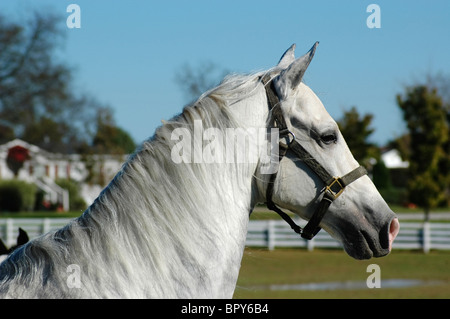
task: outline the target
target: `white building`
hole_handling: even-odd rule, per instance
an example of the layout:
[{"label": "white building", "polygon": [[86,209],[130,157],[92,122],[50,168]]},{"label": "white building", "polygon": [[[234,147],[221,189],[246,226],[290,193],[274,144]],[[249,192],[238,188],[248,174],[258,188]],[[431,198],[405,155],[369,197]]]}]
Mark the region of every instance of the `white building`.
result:
[{"label": "white building", "polygon": [[390,169],[404,168],[408,168],[409,166],[409,162],[405,161],[403,161],[398,150],[394,149],[390,149],[382,153],[381,157],[386,167]]},{"label": "white building", "polygon": [[[63,154],[51,153],[19,139],[16,139],[0,146],[0,180],[11,179],[15,178],[15,174],[8,164],[8,155],[13,150],[25,151],[28,155],[21,168],[18,170],[16,178],[34,184],[45,193],[46,199],[53,203],[62,203],[64,210],[68,210],[69,204],[68,192],[57,185],[54,180],[61,179],[69,179],[78,182],[81,187],[80,192],[87,205],[90,205],[104,187],[115,175],[119,171],[127,156],[101,155],[94,155],[87,157],[83,157],[78,154]],[[90,184],[86,183],[87,178],[94,173],[95,178],[91,179]]]}]

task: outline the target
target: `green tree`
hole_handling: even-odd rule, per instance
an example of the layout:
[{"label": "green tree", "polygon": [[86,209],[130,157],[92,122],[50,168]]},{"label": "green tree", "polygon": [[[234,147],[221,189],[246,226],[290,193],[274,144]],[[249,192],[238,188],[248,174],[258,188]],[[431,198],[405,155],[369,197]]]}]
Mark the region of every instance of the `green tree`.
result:
[{"label": "green tree", "polygon": [[77,182],[67,179],[56,179],[56,184],[65,189],[69,192],[70,205],[69,209],[72,211],[84,211],[87,207],[87,205],[82,197],[81,198],[80,191],[80,187]]},{"label": "green tree", "polygon": [[111,154],[120,155],[132,153],[135,149],[136,145],[131,136],[121,128],[117,126],[114,120],[112,111],[109,107],[104,107],[99,109],[96,120],[97,130],[93,140],[93,147],[96,153],[101,154]]},{"label": "green tree", "polygon": [[373,117],[371,114],[367,114],[361,117],[356,108],[357,107],[352,107],[349,111],[345,111],[342,119],[337,122],[339,128],[356,160],[363,165],[369,168],[371,167],[371,159],[379,160],[380,154],[378,147],[374,144],[368,141],[369,136],[374,132],[374,129],[370,127]]},{"label": "green tree", "polygon": [[36,188],[34,184],[31,184],[24,181],[14,179],[12,180],[4,180],[0,181],[0,211],[8,211],[15,212],[23,210],[30,211],[33,209],[35,203],[36,193]]},{"label": "green tree", "polygon": [[448,119],[448,108],[438,94],[437,89],[429,87],[425,85],[415,85],[417,86],[407,87],[404,96],[397,94],[397,103],[403,113],[404,120],[406,121],[409,132],[410,139],[408,156],[409,166],[409,178],[407,186],[410,201],[424,208],[425,214],[425,220],[429,220],[429,210],[446,201],[446,191],[448,191],[448,170],[449,166],[448,155],[449,130]]},{"label": "green tree", "polygon": [[5,123],[5,124],[0,123],[0,144],[3,144],[15,138],[15,135],[14,130],[9,123]]},{"label": "green tree", "polygon": [[379,160],[373,167],[373,172],[372,170],[373,177],[373,181],[375,185],[378,189],[390,189],[392,186],[392,182],[391,184],[389,169],[387,168],[382,160]]},{"label": "green tree", "polygon": [[23,133],[21,134],[21,138],[32,144],[36,145],[46,150],[57,150],[63,153],[67,153],[66,147],[67,147],[66,143],[69,137],[68,131],[70,131],[70,129],[66,123],[59,123],[47,116],[43,116],[35,122],[29,123],[24,129]]}]

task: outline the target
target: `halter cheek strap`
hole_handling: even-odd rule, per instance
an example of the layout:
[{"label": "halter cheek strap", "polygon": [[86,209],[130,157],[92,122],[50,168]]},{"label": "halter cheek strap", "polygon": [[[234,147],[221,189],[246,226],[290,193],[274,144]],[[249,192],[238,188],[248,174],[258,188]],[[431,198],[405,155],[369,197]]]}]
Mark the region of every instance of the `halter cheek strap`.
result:
[{"label": "halter cheek strap", "polygon": [[269,108],[272,112],[273,124],[279,128],[280,139],[285,139],[290,142],[286,143],[279,142],[279,161],[285,156],[289,149],[312,170],[324,183],[323,196],[318,206],[304,229],[297,225],[288,215],[275,205],[272,200],[274,183],[276,178],[277,173],[271,174],[266,191],[266,204],[269,209],[276,212],[290,225],[293,230],[304,238],[309,240],[313,238],[320,230],[319,224],[333,201],[341,195],[347,185],[367,174],[366,168],[360,166],[341,177],[334,177],[303,148],[296,140],[294,134],[288,129],[281,109],[279,105],[279,100],[274,87],[269,75],[265,75],[261,80],[265,87],[268,100]]}]

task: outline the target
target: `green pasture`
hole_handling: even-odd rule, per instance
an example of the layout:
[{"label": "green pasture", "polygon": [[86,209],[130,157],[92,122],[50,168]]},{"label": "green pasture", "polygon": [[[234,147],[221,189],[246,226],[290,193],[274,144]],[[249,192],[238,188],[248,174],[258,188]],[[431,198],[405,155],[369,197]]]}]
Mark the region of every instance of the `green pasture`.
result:
[{"label": "green pasture", "polygon": [[[258,298],[296,298],[300,299],[311,298],[450,298],[450,251],[433,251],[427,254],[414,251],[393,251],[389,256],[362,261],[355,260],[348,256],[342,249],[317,249],[311,252],[301,249],[278,249],[271,251],[260,249],[247,248],[244,253],[240,272],[234,296],[235,299]],[[424,281],[425,285],[402,288],[374,288],[366,288],[350,290],[337,290],[303,291],[299,290],[277,291],[270,291],[267,285],[338,282],[356,281],[365,282],[371,273],[366,271],[369,264],[376,264],[380,266],[381,274],[381,280],[394,279],[416,279]]]}]

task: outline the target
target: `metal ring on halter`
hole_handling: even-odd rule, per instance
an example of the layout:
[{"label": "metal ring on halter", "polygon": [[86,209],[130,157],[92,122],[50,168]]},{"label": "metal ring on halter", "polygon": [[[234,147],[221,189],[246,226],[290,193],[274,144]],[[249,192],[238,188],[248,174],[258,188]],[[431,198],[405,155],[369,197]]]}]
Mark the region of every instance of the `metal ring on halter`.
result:
[{"label": "metal ring on halter", "polygon": [[[287,143],[284,145],[288,146],[293,143],[293,142],[296,138],[293,132],[292,132],[286,128],[284,129],[283,129],[279,132],[280,136],[280,140],[287,137]],[[288,136],[290,135],[292,138],[291,140]]]}]

